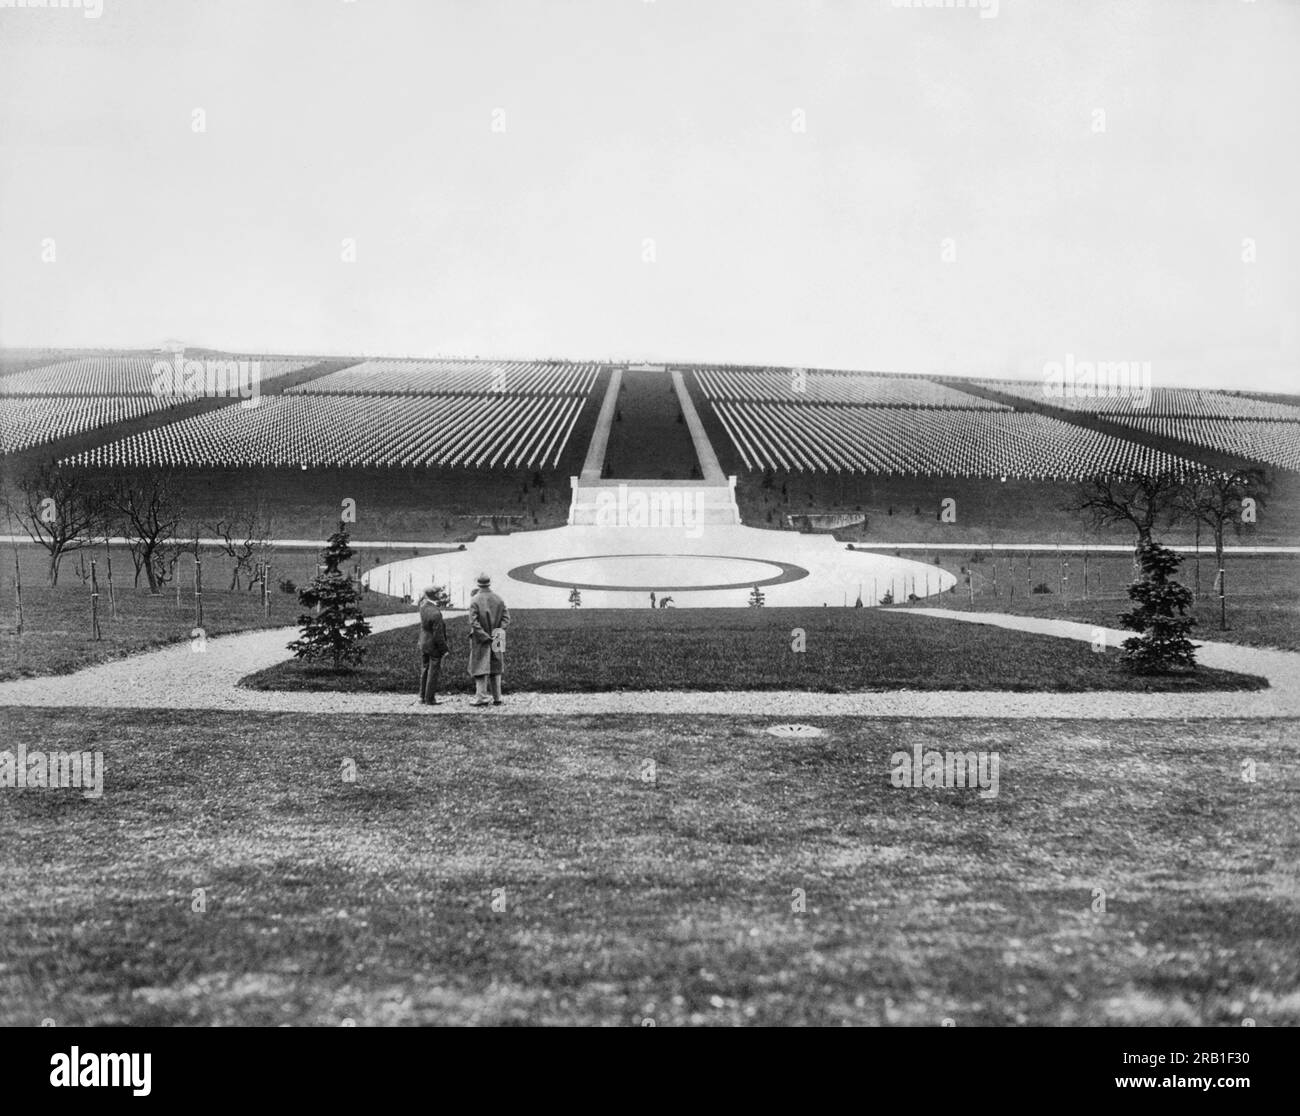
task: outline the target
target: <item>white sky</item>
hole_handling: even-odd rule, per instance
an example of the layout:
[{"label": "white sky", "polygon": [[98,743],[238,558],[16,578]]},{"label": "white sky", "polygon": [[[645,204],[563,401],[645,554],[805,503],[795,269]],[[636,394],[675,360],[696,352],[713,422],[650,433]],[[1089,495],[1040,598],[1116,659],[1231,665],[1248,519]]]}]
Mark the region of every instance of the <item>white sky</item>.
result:
[{"label": "white sky", "polygon": [[[1294,391],[1297,367],[1300,5],[1279,0],[1001,0],[995,19],[967,10],[907,10],[883,0],[104,0],[100,19],[77,10],[0,9],[0,344],[145,347],[169,340],[242,351],[706,360],[1038,378],[1049,360],[1150,360],[1156,382]],[[341,241],[356,239],[356,263],[342,262]],[[193,109],[206,111],[206,132],[192,131]],[[1244,239],[1255,241],[1256,263],[1242,262]],[[53,238],[56,262],[42,262],[43,240]]]}]

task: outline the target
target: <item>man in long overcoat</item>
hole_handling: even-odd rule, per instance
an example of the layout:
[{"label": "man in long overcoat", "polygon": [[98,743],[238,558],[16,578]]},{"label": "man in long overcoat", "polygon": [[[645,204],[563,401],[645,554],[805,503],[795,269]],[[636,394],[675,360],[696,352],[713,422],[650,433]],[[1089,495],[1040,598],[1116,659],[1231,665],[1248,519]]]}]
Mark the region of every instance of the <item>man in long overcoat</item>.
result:
[{"label": "man in long overcoat", "polygon": [[504,665],[505,631],[509,623],[509,611],[503,599],[491,589],[489,574],[481,573],[477,580],[479,588],[470,601],[468,612],[470,647],[468,673],[475,678],[476,693],[472,705],[481,706],[489,704],[489,688],[492,705],[502,705],[501,680]]},{"label": "man in long overcoat", "polygon": [[419,649],[421,655],[420,702],[424,704],[437,705],[436,694],[443,657],[449,652],[445,622],[441,611],[436,603],[438,588],[430,585],[423,593],[419,607],[420,630]]}]

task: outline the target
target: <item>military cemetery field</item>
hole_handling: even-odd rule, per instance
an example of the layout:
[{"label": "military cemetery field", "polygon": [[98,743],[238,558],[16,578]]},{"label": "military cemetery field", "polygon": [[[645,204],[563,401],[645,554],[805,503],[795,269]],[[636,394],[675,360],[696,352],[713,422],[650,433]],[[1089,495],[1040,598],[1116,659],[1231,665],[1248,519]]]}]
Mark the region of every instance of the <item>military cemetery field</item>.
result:
[{"label": "military cemetery field", "polygon": [[[1097,478],[1163,468],[1182,486],[1206,482],[1214,446],[1255,446],[1253,423],[1290,437],[1290,402],[1160,395],[1157,426],[1039,405],[1032,396],[917,377],[682,365],[684,398],[655,367],[624,371],[593,362],[285,358],[257,407],[203,398],[160,403],[147,391],[148,355],[53,354],[11,361],[0,405],[23,424],[4,462],[12,534],[0,576],[0,827],[13,838],[0,844],[0,1025],[268,1025],[1299,1025],[1295,679],[1297,474],[1271,465],[1251,516],[1227,524],[1226,599],[1220,605],[1212,538],[1186,518],[1154,532],[1164,543],[1201,546],[1178,569],[1209,663],[1142,674],[1127,668],[1117,644],[1042,621],[1118,628],[1134,578],[1131,522],[1087,523],[1076,502]],[[679,496],[714,484],[696,535],[685,524],[581,522],[575,476],[607,435],[600,472],[613,493],[633,479]],[[343,584],[375,626],[359,663],[292,658],[307,585]],[[470,709],[465,606],[481,567],[508,602],[503,709]],[[431,580],[450,593],[439,706],[420,708],[415,601]],[[64,507],[97,509],[51,585],[47,551],[30,541],[45,494],[32,475],[66,481]],[[124,493],[163,504],[175,534],[159,553],[157,593],[135,571]],[[240,568],[210,532],[249,519],[249,552]],[[357,550],[331,567],[320,543],[343,522]],[[259,562],[270,562],[269,593],[248,584]],[[700,478],[715,449],[728,478]],[[98,770],[100,782],[66,785],[63,775]]]}]

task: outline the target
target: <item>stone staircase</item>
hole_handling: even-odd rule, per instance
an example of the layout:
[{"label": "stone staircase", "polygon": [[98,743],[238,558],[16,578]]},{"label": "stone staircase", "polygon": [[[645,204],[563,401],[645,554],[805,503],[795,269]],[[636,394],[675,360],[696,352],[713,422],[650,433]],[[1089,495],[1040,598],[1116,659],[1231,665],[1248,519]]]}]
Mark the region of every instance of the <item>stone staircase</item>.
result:
[{"label": "stone staircase", "polygon": [[741,520],[735,497],[736,478],[732,475],[722,484],[710,481],[632,480],[588,480],[571,476],[572,498],[568,522],[570,526],[640,527],[644,528],[691,527],[710,525],[739,525]]}]

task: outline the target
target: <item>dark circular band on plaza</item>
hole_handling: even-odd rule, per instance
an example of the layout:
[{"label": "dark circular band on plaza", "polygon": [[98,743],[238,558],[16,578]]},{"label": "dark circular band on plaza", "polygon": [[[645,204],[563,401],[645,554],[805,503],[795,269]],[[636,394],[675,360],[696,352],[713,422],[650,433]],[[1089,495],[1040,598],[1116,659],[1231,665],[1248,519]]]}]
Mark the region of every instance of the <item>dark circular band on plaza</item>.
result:
[{"label": "dark circular band on plaza", "polygon": [[660,558],[673,556],[657,554],[612,554],[608,555],[581,555],[526,564],[509,570],[508,577],[518,581],[555,588],[615,592],[659,592],[680,593],[737,589],[744,590],[799,581],[809,576],[809,571],[795,564],[766,559],[746,558],[724,555],[676,555],[684,560],[706,558],[717,560],[757,563],[779,570],[775,575],[763,579],[711,584],[676,585],[645,582],[633,585],[624,585],[563,581],[548,578],[537,571],[547,566],[580,561],[617,561],[632,558]]}]

